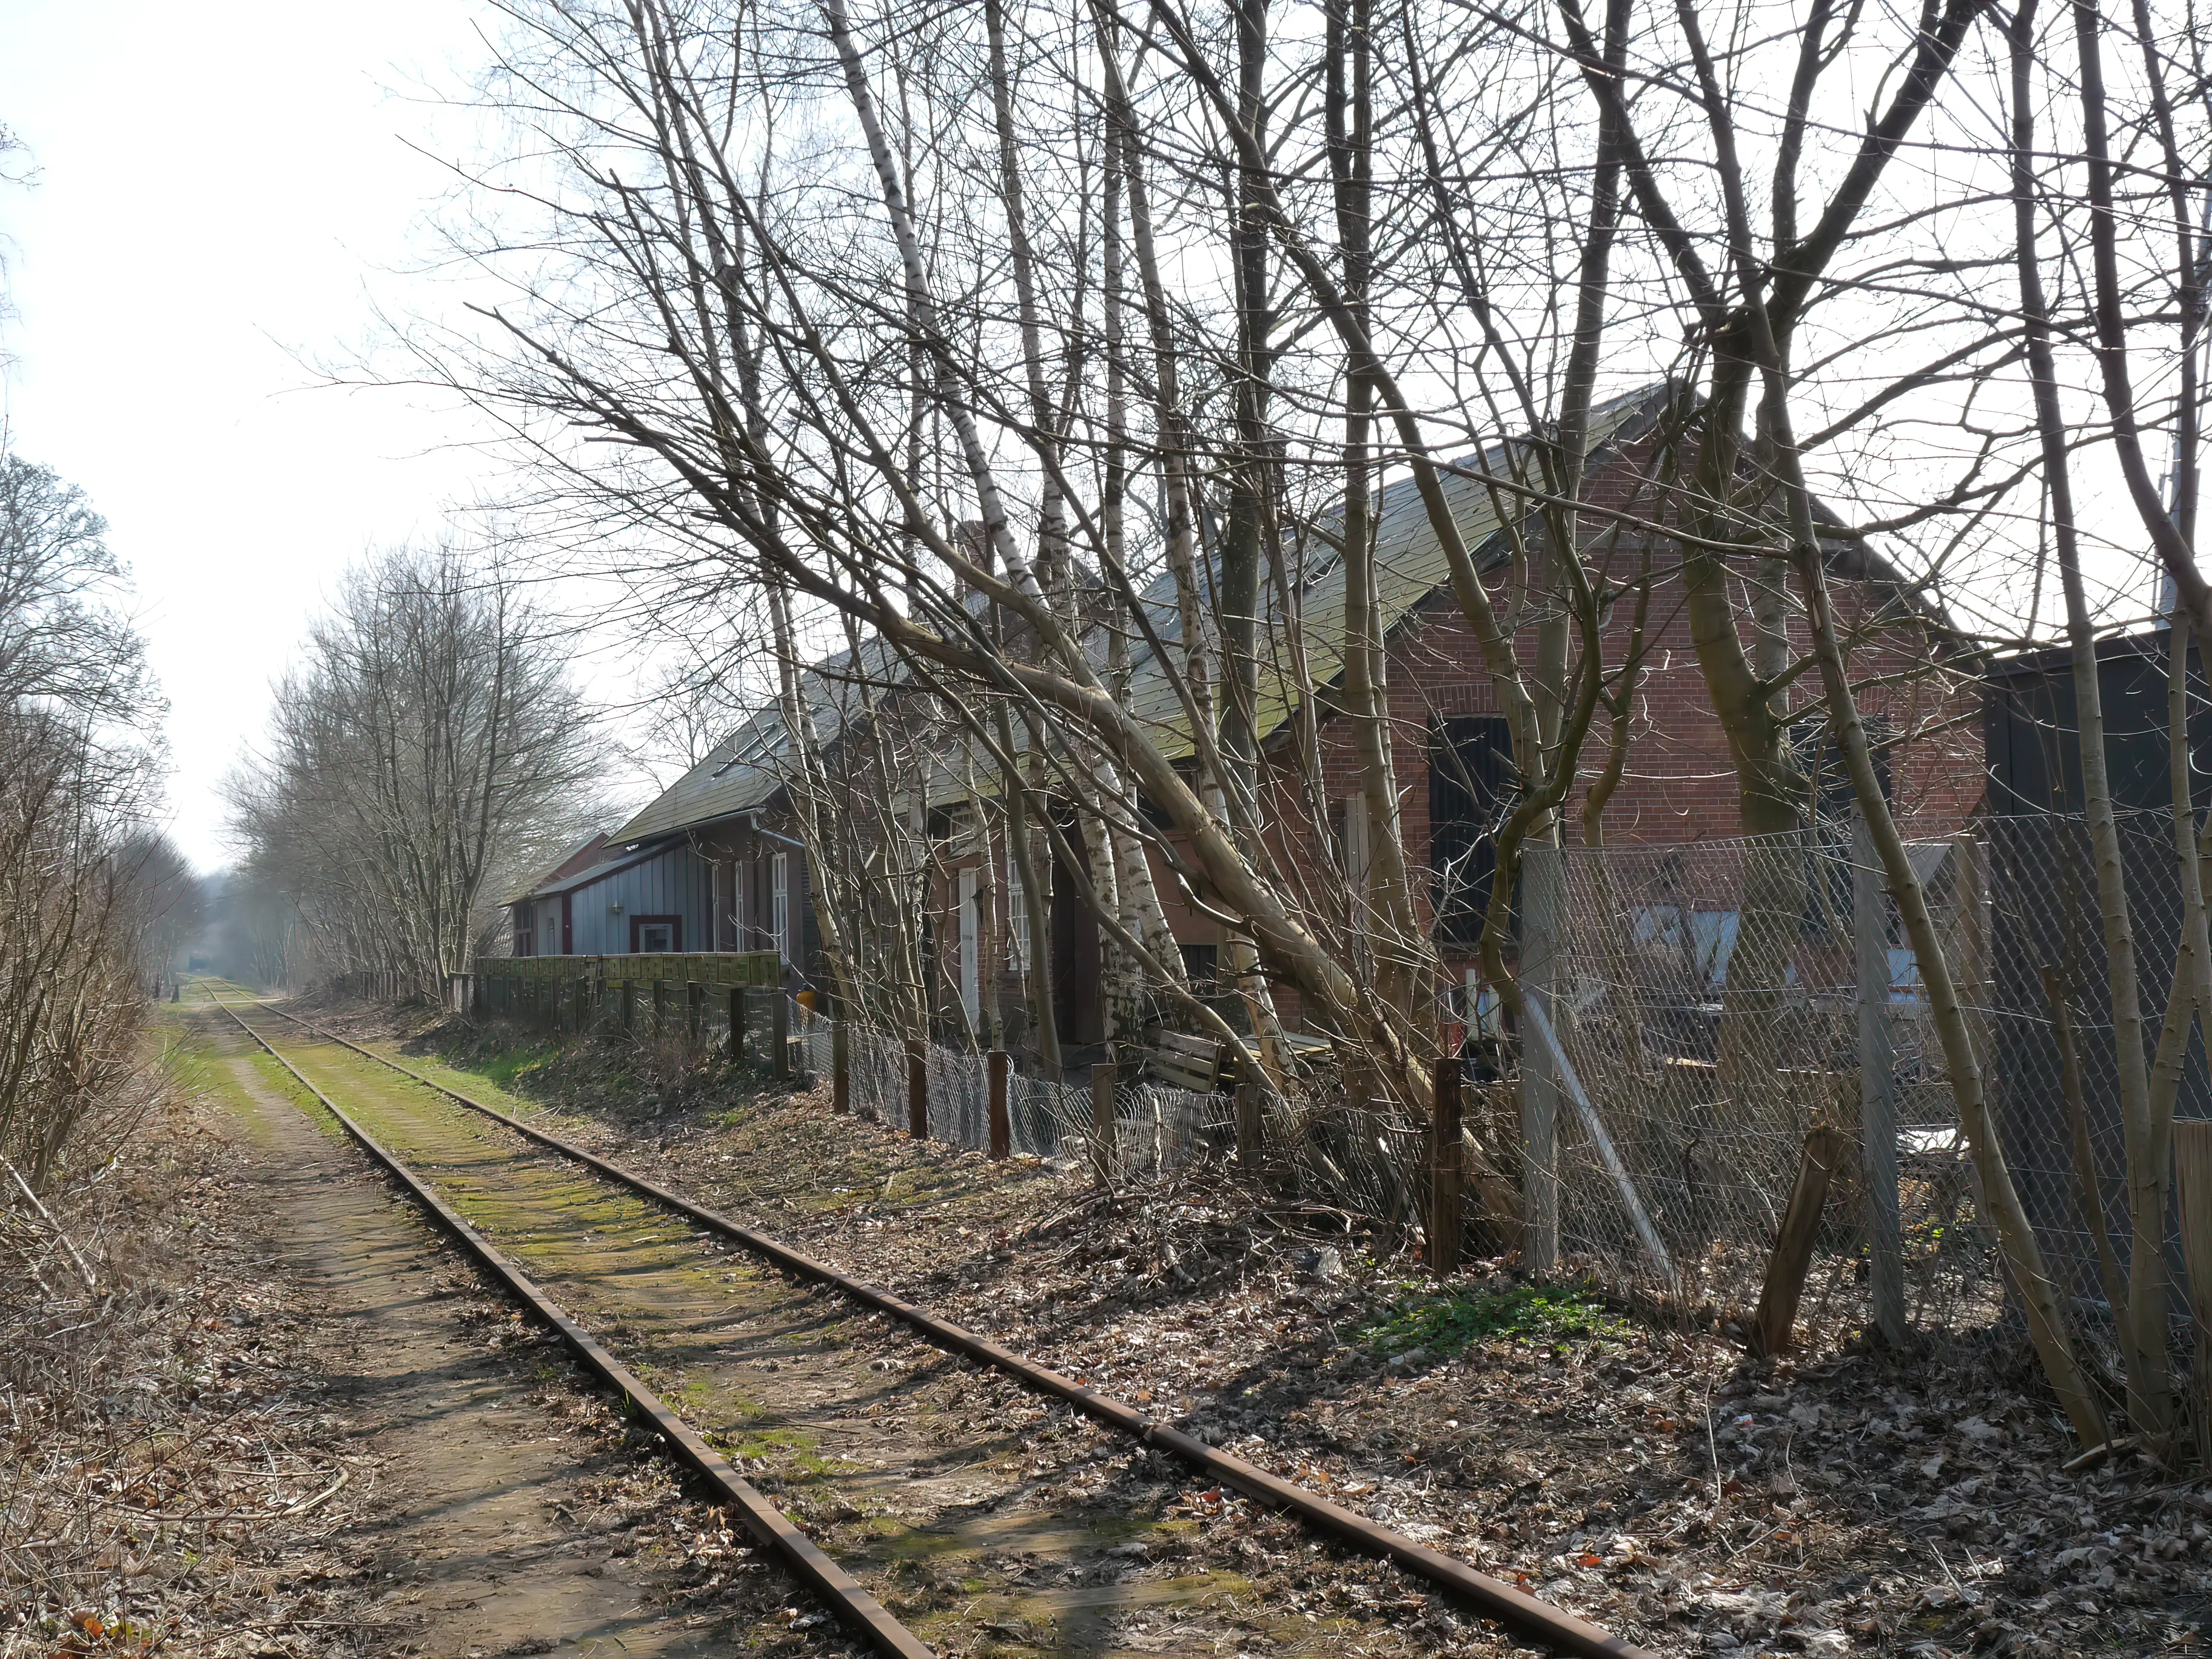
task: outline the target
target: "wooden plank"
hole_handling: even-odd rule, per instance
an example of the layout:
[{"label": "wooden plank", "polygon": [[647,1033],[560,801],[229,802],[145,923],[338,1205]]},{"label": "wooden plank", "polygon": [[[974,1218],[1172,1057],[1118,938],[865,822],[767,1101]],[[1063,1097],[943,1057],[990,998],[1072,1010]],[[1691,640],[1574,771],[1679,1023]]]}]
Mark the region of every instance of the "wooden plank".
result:
[{"label": "wooden plank", "polygon": [[1197,1092],[1212,1092],[1218,1086],[1218,1071],[1216,1066],[1200,1064],[1179,1054],[1147,1049],[1146,1068],[1150,1074],[1171,1086]]},{"label": "wooden plank", "polygon": [[1836,1125],[1819,1124],[1810,1131],[1804,1144],[1796,1181],[1770,1257],[1766,1276],[1751,1331],[1750,1346],[1754,1357],[1778,1355],[1788,1347],[1811,1259],[1825,1197],[1833,1172],[1844,1153],[1846,1137]]}]

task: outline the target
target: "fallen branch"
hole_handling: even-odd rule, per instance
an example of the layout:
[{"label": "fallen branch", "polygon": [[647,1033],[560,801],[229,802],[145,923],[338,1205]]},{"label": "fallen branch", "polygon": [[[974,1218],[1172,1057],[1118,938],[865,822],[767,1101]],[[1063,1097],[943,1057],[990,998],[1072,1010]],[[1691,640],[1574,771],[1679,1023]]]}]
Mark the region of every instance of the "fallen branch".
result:
[{"label": "fallen branch", "polygon": [[76,1266],[88,1290],[97,1290],[94,1275],[67,1234],[15,1166],[3,1156],[0,1156],[0,1167],[4,1167],[17,1187],[58,1238]]},{"label": "fallen branch", "polygon": [[2134,1449],[2137,1443],[2137,1436],[2127,1435],[2110,1439],[2088,1448],[2061,1465],[2060,1473],[2070,1474],[2088,1468],[2108,1458]]}]

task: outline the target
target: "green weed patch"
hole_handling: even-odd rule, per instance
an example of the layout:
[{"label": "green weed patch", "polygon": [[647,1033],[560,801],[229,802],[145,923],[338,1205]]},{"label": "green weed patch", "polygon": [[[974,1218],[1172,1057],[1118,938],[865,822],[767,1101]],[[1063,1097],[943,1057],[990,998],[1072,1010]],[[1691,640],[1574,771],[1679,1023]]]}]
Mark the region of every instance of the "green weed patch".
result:
[{"label": "green weed patch", "polygon": [[1449,1357],[1480,1340],[1517,1340],[1545,1345],[1619,1335],[1626,1326],[1594,1295],[1579,1288],[1524,1285],[1494,1291],[1433,1291],[1409,1282],[1404,1292],[1386,1307],[1351,1327],[1346,1335],[1352,1341],[1394,1352],[1419,1348],[1435,1357]]}]

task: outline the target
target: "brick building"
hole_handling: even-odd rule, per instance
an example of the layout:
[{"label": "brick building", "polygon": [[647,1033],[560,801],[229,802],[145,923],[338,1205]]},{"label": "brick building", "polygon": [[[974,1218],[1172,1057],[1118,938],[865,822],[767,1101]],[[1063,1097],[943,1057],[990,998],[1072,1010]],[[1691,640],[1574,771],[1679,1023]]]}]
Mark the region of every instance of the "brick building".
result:
[{"label": "brick building", "polygon": [[[1409,479],[1380,492],[1375,533],[1393,755],[1405,854],[1424,921],[1434,928],[1450,984],[1464,983],[1489,880],[1488,836],[1511,799],[1510,741],[1473,630],[1451,590],[1446,558]],[[1948,624],[1867,546],[1838,538],[1829,556],[1831,591],[1849,638],[1850,668],[1863,715],[1882,742],[1880,760],[1894,807],[1910,835],[1935,838],[1960,829],[1983,799],[1979,687]],[[1699,665],[1673,544],[1621,520],[1583,520],[1584,559],[1597,574],[1617,582],[1637,576],[1648,549],[1653,568],[1622,776],[1601,819],[1607,845],[1685,843],[1742,835],[1738,780]],[[1259,722],[1271,850],[1279,869],[1308,872],[1317,912],[1360,882],[1360,767],[1349,724],[1327,712],[1340,683],[1345,586],[1340,563],[1326,553],[1307,564],[1299,635],[1315,698],[1322,801],[1310,800],[1302,765],[1290,634],[1272,599],[1262,599]],[[1596,410],[1584,501],[1643,523],[1664,522],[1667,510],[1647,462],[1664,389],[1622,398]],[[1500,613],[1510,602],[1512,545],[1479,473],[1505,474],[1508,457],[1496,450],[1461,461],[1445,483],[1455,519]],[[1127,703],[1170,755],[1187,757],[1191,748],[1173,682],[1146,653],[1133,671]],[[1178,888],[1167,860],[1154,857],[1155,880],[1194,980],[1218,969],[1220,926]],[[1069,940],[1086,999],[1062,999],[1063,1026],[1078,1043],[1096,1039],[1096,934],[1079,921]],[[1816,711],[1800,736],[1822,808],[1840,813],[1850,794]],[[969,859],[955,860],[932,900],[949,937],[971,933]],[[1581,839],[1583,801],[1606,760],[1607,732],[1601,715],[1583,751],[1577,787],[1563,810],[1570,842]],[[1616,668],[1628,658],[1635,607],[1623,601],[1610,612],[1601,635],[1607,665]],[[1145,596],[1154,627],[1172,653],[1181,638],[1171,582],[1163,580]],[[1533,664],[1536,631],[1524,625],[1514,635],[1524,672]],[[1809,670],[1796,704],[1814,704],[1819,682]],[[1279,992],[1279,1011],[1295,1025],[1296,994]],[[1793,655],[1805,647],[1802,616],[1791,616]],[[1018,996],[1018,981],[1001,977],[1000,998]],[[1308,826],[1328,823],[1329,846]]]},{"label": "brick building", "polygon": [[[1433,926],[1452,983],[1463,976],[1486,884],[1487,837],[1510,797],[1510,750],[1489,674],[1450,586],[1444,556],[1409,480],[1379,493],[1375,533],[1392,744],[1406,855],[1424,921]],[[975,1022],[988,1001],[1019,1031],[1024,948],[1003,839],[987,862],[974,826],[975,757],[951,727],[910,724],[890,746],[860,740],[869,726],[910,720],[903,670],[872,644],[871,661],[832,658],[802,677],[840,807],[826,821],[853,844],[911,833],[929,860],[920,968],[941,1022]],[[1622,777],[1601,818],[1608,846],[1700,842],[1741,834],[1737,780],[1698,663],[1673,543],[1637,527],[1666,516],[1648,461],[1664,390],[1619,399],[1596,410],[1584,500],[1621,518],[1583,517],[1583,556],[1596,573],[1617,583],[1653,567]],[[778,939],[794,975],[827,987],[799,816],[792,811],[781,713],[771,705],[612,836],[607,854],[676,854],[696,861],[702,913],[684,934],[734,950]],[[1263,599],[1259,726],[1270,850],[1279,868],[1306,878],[1317,917],[1334,904],[1341,921],[1359,875],[1358,767],[1348,725],[1328,712],[1340,680],[1345,586],[1341,562],[1316,538],[1304,563],[1296,631]],[[1936,836],[1961,826],[1983,794],[1978,693],[1944,623],[1869,549],[1838,538],[1831,554],[1832,589],[1847,629],[1863,709],[1880,733],[1893,800],[1914,832]],[[1063,868],[1051,878],[1049,945],[1056,1023],[1072,1048],[1101,1038],[1099,932],[1076,895],[1081,883]],[[1480,473],[1504,474],[1508,456],[1496,450],[1458,462],[1445,483],[1451,509],[1496,604],[1510,604],[1512,543]],[[1171,675],[1134,645],[1125,703],[1166,754],[1187,762],[1192,744]],[[1189,972],[1202,981],[1218,969],[1220,927],[1156,853],[1153,876]],[[1582,798],[1606,760],[1607,726],[1600,718],[1565,811],[1571,841],[1580,837]],[[1306,788],[1296,661],[1302,653],[1313,697],[1321,799]],[[1172,582],[1164,579],[1143,596],[1152,628],[1174,655],[1181,633]],[[1627,658],[1635,606],[1615,605],[1602,631],[1607,664]],[[1833,805],[1840,781],[1828,768],[1815,787]],[[1534,629],[1515,634],[1525,668],[1534,653]],[[1826,741],[1814,717],[1805,735],[1814,756]],[[1808,677],[1794,701],[1808,705],[1818,681]],[[854,687],[874,687],[863,720]],[[1284,994],[1280,1012],[1295,1024],[1296,997]],[[893,751],[927,763],[885,763]]]}]

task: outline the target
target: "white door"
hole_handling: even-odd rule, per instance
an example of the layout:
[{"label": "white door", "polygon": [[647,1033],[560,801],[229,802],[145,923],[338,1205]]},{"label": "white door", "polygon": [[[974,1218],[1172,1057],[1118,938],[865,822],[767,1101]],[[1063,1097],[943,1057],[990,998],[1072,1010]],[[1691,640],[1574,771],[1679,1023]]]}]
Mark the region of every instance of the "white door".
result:
[{"label": "white door", "polygon": [[960,996],[971,1025],[980,1018],[979,951],[978,908],[976,902],[979,873],[972,867],[958,872],[958,915],[960,952]]}]

